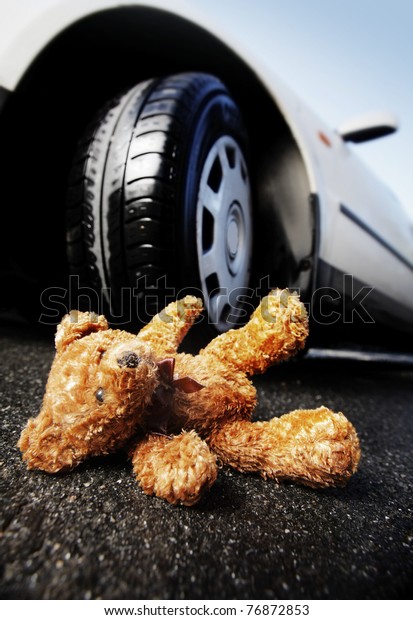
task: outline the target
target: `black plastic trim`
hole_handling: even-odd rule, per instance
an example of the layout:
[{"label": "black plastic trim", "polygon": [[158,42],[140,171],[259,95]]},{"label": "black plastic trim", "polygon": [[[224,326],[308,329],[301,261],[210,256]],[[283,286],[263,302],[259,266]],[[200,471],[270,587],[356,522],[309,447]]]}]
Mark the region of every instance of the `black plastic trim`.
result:
[{"label": "black plastic trim", "polygon": [[0,113],[8,98],[11,93],[10,91],[1,86],[0,87]]},{"label": "black plastic trim", "polygon": [[312,210],[313,218],[312,243],[312,268],[311,289],[311,293],[314,291],[317,285],[318,277],[317,271],[319,260],[320,234],[320,200],[317,193],[312,192],[309,196],[309,203]]}]

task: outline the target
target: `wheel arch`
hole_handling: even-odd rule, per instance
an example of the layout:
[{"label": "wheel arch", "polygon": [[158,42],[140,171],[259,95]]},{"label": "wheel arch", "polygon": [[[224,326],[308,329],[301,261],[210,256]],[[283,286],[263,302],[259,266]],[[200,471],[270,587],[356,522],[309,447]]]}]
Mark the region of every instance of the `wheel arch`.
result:
[{"label": "wheel arch", "polygon": [[[16,133],[15,117],[28,119],[38,154],[26,176],[33,193],[33,199],[43,204],[41,214],[28,213],[21,245],[29,258],[24,261],[29,264],[34,253],[44,265],[35,274],[47,274],[47,282],[59,283],[63,272],[59,260],[51,265],[50,251],[64,260],[60,245],[64,237],[62,208],[66,177],[78,138],[97,109],[109,98],[121,90],[147,78],[185,71],[204,71],[217,75],[228,87],[241,109],[250,138],[250,163],[255,184],[254,203],[259,215],[256,235],[260,246],[266,246],[255,267],[255,278],[268,276],[269,285],[295,285],[299,280],[300,270],[308,254],[314,251],[314,220],[309,203],[313,182],[310,158],[297,139],[297,127],[292,131],[292,119],[288,119],[276,100],[251,66],[216,36],[187,19],[162,10],[139,6],[123,6],[94,13],[80,19],[55,36],[34,60],[20,80],[5,115],[5,134],[12,142],[21,140],[27,133],[27,126],[18,128]],[[56,231],[55,237],[39,255],[38,238],[34,249],[30,232],[34,226],[46,231],[45,222]],[[49,158],[47,197],[39,180],[43,175],[44,158]],[[285,262],[293,256],[295,273],[286,273]],[[10,166],[11,157],[5,163],[10,175],[15,174]],[[58,151],[59,157],[49,157]]]}]

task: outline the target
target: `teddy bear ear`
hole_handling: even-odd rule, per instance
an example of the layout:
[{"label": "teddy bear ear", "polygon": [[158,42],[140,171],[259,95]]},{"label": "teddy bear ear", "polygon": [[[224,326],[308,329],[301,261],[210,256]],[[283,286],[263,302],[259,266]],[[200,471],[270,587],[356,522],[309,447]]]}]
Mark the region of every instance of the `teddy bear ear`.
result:
[{"label": "teddy bear ear", "polygon": [[81,312],[73,309],[69,314],[64,317],[58,326],[55,337],[55,344],[57,352],[60,352],[72,342],[96,331],[105,330],[109,328],[108,323],[105,317],[92,312]]}]

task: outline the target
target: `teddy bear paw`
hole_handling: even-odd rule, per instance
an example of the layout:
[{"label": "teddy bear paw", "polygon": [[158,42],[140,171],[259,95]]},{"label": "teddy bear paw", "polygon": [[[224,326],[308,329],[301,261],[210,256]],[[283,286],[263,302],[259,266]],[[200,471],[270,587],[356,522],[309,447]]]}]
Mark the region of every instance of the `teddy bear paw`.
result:
[{"label": "teddy bear paw", "polygon": [[217,470],[216,459],[207,446],[194,431],[182,433],[171,438],[163,435],[150,435],[136,447],[132,460],[134,470],[139,484],[145,493],[165,499],[172,504],[180,504],[191,506],[198,502],[206,491],[212,486],[217,476]]}]

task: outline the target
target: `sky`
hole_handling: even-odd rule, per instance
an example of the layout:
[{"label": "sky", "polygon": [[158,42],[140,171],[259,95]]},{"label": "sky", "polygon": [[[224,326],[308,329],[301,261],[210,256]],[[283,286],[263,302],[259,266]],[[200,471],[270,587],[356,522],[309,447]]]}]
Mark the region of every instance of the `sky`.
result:
[{"label": "sky", "polygon": [[[265,60],[284,81],[325,121],[333,128],[340,126],[344,121],[368,112],[384,110],[394,112],[399,122],[399,132],[390,136],[352,147],[363,161],[386,183],[413,217],[413,0],[216,0],[223,21],[235,20],[242,24],[242,30],[248,33],[247,45],[263,50]],[[211,0],[196,0],[201,6],[211,5]]]}]

